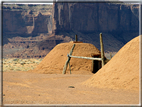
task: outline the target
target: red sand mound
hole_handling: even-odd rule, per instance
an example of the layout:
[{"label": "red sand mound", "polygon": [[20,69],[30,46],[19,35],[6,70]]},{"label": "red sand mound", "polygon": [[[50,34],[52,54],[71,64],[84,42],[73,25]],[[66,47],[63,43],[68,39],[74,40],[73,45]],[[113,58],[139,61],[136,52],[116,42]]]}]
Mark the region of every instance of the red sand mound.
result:
[{"label": "red sand mound", "polygon": [[[33,72],[44,73],[51,74],[55,73],[53,74],[59,73],[61,74],[63,70],[63,68],[67,60],[68,59],[67,54],[69,54],[72,47],[74,43],[62,43],[60,44],[59,44],[52,49],[46,56],[42,61],[37,67],[37,68],[33,70]],[[72,74],[91,74],[92,72],[91,73],[92,60],[83,59],[71,58],[70,62]],[[94,45],[86,43],[75,43],[75,47],[73,51],[72,55],[76,56],[80,56],[91,57],[91,54],[100,55],[100,52]],[[69,66],[67,69],[67,73],[69,73]]]},{"label": "red sand mound", "polygon": [[135,38],[129,42],[123,47],[122,47],[116,55],[102,68],[95,74],[89,79],[82,83],[88,86],[99,87],[103,88],[120,89],[138,90],[139,90],[139,37],[137,37]]}]

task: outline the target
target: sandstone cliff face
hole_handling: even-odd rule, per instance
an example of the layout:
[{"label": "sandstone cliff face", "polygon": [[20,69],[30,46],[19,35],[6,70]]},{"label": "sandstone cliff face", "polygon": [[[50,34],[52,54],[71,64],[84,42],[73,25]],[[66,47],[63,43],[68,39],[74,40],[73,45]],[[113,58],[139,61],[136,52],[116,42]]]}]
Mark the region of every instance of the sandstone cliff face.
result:
[{"label": "sandstone cliff face", "polygon": [[50,26],[47,25],[51,22],[51,16],[49,15],[43,15],[40,13],[39,12],[38,16],[33,19],[33,24],[34,28],[32,32],[32,34],[37,36],[38,33],[48,33],[50,29]]},{"label": "sandstone cliff face", "polygon": [[65,31],[78,30],[76,31],[87,32],[92,32],[96,31],[107,32],[117,31],[118,32],[130,31],[134,32],[139,30],[137,29],[138,25],[138,18],[132,13],[131,8],[130,6],[118,4],[104,3],[56,3],[52,5],[54,5],[53,12],[54,12],[53,17],[54,18],[53,22],[54,24],[53,31],[58,32],[61,30]]},{"label": "sandstone cliff face", "polygon": [[112,3],[54,3],[53,6],[53,25],[52,32],[56,34],[60,34],[67,35],[67,32],[69,37],[69,34],[71,38],[72,35],[78,34],[79,40],[81,40],[85,42],[89,42],[94,44],[98,49],[99,47],[99,33],[103,32],[104,38],[105,51],[118,51],[122,46],[133,38],[139,35],[139,29],[138,10],[139,6],[137,5],[128,5]]},{"label": "sandstone cliff face", "polygon": [[34,37],[39,35],[41,33],[47,33],[52,32],[52,25],[51,21],[52,23],[52,18],[51,13],[50,15],[47,11],[47,14],[45,14],[37,10],[36,12],[31,10],[18,10],[19,8],[12,7],[14,8],[12,11],[10,7],[3,7],[3,18],[2,16],[3,22],[3,30],[4,42],[3,42],[4,44],[8,42],[7,38],[10,38],[18,36],[25,37],[34,36]]},{"label": "sandstone cliff face", "polygon": [[53,32],[65,31],[69,31],[76,30],[82,32],[95,32],[99,31],[104,32],[110,32],[114,31],[121,32],[125,32],[129,31],[133,32],[138,31],[137,26],[138,28],[138,19],[133,13],[131,10],[131,6],[123,5],[119,4],[103,3],[55,3],[53,7],[53,28]]},{"label": "sandstone cliff face", "polygon": [[20,34],[18,35],[23,34],[21,35],[26,34],[30,33],[26,31],[28,31],[27,26],[29,26],[33,27],[33,31],[31,33],[37,34],[38,33],[48,33],[48,29],[51,29],[47,27],[49,26],[48,25],[51,21],[51,16],[49,15],[43,15],[40,13],[36,16],[28,14],[30,15],[28,15],[22,16],[21,13],[23,12],[19,11],[3,11],[3,33],[6,34],[18,34],[16,35]]},{"label": "sandstone cliff face", "polygon": [[[29,4],[31,5],[21,4],[5,4],[2,9],[3,15],[2,13],[3,24],[2,29],[3,27],[3,56],[4,58],[8,57],[25,58],[39,58],[43,57],[56,45],[54,41],[49,39],[50,37],[49,35],[52,31],[52,14],[51,16],[52,10],[52,6],[50,5],[35,5]],[[48,39],[48,41],[45,40]],[[43,44],[46,43],[45,45]]]},{"label": "sandstone cliff face", "polygon": [[3,11],[3,33],[6,34],[25,34],[27,31],[25,22],[21,15],[22,12],[20,11],[11,11],[7,10],[9,11]]}]

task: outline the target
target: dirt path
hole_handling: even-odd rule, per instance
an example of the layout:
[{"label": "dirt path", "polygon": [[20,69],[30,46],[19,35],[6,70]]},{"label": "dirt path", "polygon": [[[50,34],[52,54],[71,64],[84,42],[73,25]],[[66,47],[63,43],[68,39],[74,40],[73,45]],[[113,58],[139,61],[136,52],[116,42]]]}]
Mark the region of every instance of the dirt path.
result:
[{"label": "dirt path", "polygon": [[81,85],[82,82],[86,80],[92,76],[92,74],[90,75],[68,74],[64,75],[60,74],[42,74],[26,72],[20,72],[16,71],[18,72],[4,72],[3,75],[3,103],[6,104],[139,104],[139,94],[137,91],[121,90],[115,90],[92,87],[87,87],[83,85]]}]

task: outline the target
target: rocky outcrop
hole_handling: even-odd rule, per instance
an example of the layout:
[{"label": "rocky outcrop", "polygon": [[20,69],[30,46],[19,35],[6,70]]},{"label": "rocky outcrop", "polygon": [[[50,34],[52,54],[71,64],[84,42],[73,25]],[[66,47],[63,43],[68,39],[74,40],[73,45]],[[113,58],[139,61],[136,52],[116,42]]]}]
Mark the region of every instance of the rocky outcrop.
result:
[{"label": "rocky outcrop", "polygon": [[111,32],[115,31],[120,32],[127,32],[129,31],[134,32],[138,31],[138,19],[133,13],[131,10],[131,6],[119,4],[109,3],[55,3],[53,7],[53,28],[53,32],[55,32],[57,33],[61,31],[69,31],[76,30],[82,32],[105,32]]},{"label": "rocky outcrop", "polygon": [[12,35],[17,34],[18,35],[23,34],[23,35],[27,32],[26,25],[24,19],[23,20],[21,13],[23,12],[21,11],[15,11],[5,10],[7,11],[3,10],[3,19],[2,17],[3,21],[3,33],[4,37],[6,35],[10,35],[14,34]]},{"label": "rocky outcrop", "polygon": [[[23,10],[19,10],[19,8],[14,6],[10,8],[11,7],[6,7],[4,4],[3,9],[3,32],[4,40],[3,44],[9,43],[8,42],[7,38],[10,38],[18,36],[25,37],[33,36],[33,37],[37,36],[41,33],[47,33],[52,32],[52,18],[51,14],[47,11],[47,14],[45,14],[46,12],[41,12],[43,11],[37,10],[36,12],[31,9],[32,10],[26,10],[26,9],[22,11]],[[26,8],[26,5],[25,6]]]},{"label": "rocky outcrop", "polygon": [[7,35],[10,34],[8,35],[12,34],[21,35],[29,34],[28,29],[26,29],[30,26],[33,27],[33,31],[31,31],[31,34],[35,34],[34,35],[38,33],[48,33],[48,30],[51,29],[51,28],[52,27],[48,28],[48,24],[52,24],[50,23],[52,19],[50,15],[43,15],[40,13],[36,16],[28,14],[30,15],[28,15],[22,16],[21,13],[23,12],[19,11],[3,11],[3,33]]},{"label": "rocky outcrop", "polygon": [[99,33],[103,32],[104,43],[105,47],[105,51],[118,51],[122,46],[133,38],[139,35],[139,27],[138,10],[139,6],[138,5],[117,3],[69,3],[65,2],[67,3],[54,3],[53,6],[53,25],[52,32],[56,34],[70,35],[71,38],[72,35],[78,34],[79,40],[83,40],[81,41],[86,42],[93,43],[98,49],[99,47]]},{"label": "rocky outcrop", "polygon": [[49,15],[42,15],[40,12],[37,17],[33,17],[33,24],[34,28],[32,32],[33,35],[37,36],[37,34],[42,33],[46,33],[50,32],[51,26],[48,24],[51,24],[52,17]]},{"label": "rocky outcrop", "polygon": [[[12,57],[19,58],[40,58],[45,56],[56,44],[52,44],[55,42],[49,39],[46,45],[41,45],[41,43],[45,43],[45,39],[48,38],[49,35],[52,31],[52,14],[51,16],[52,6],[50,5],[38,5],[14,4],[5,4],[4,3],[2,13],[3,11],[3,18],[2,16],[3,22],[3,57],[6,58]],[[46,47],[49,46],[51,47]]]}]

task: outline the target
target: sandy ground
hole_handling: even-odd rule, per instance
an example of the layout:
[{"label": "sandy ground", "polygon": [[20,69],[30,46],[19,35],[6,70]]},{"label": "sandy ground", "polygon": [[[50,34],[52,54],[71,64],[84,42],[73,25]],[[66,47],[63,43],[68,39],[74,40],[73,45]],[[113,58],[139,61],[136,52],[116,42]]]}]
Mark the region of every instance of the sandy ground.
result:
[{"label": "sandy ground", "polygon": [[91,87],[87,87],[87,86],[80,84],[84,81],[90,78],[93,74],[86,75],[80,74],[42,74],[27,72],[17,71],[15,72],[3,72],[3,104],[139,104],[139,92],[137,91],[122,90],[116,89],[118,90],[103,88]]}]

